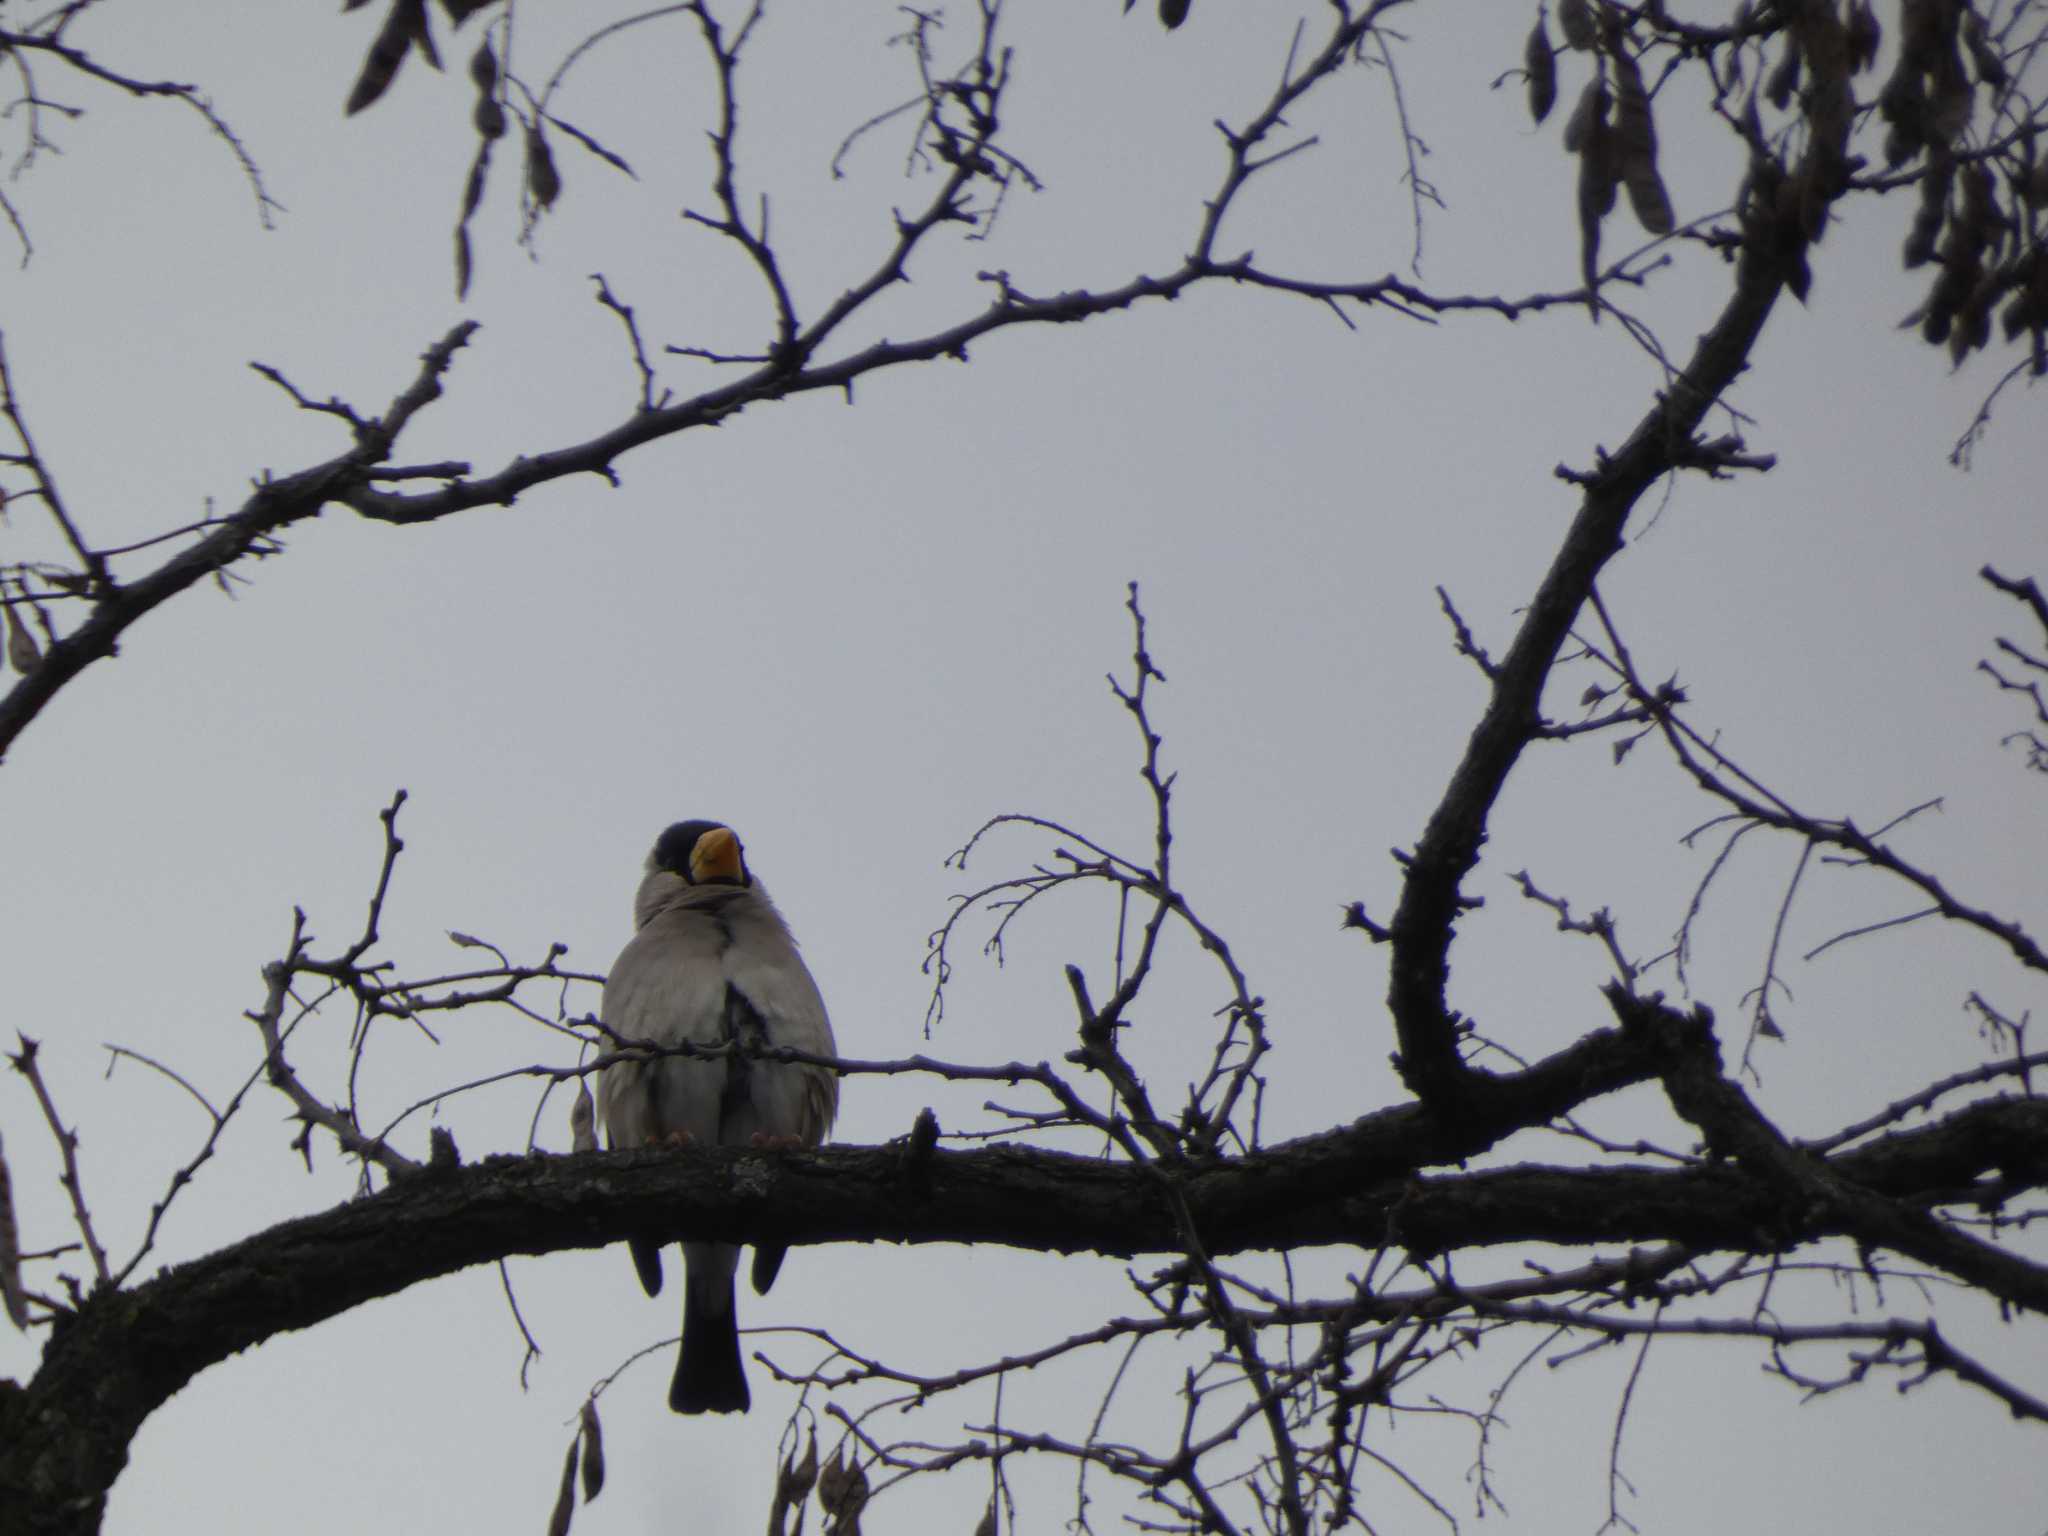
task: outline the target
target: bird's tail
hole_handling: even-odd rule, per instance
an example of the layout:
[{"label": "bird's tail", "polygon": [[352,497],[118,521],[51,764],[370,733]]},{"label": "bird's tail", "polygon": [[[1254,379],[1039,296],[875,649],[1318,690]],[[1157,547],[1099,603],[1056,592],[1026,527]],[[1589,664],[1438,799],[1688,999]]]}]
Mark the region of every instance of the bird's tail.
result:
[{"label": "bird's tail", "polygon": [[685,1247],[685,1308],[681,1347],[668,1405],[678,1414],[745,1412],[751,1403],[740,1353],[734,1292],[737,1251],[724,1245],[691,1245]]}]

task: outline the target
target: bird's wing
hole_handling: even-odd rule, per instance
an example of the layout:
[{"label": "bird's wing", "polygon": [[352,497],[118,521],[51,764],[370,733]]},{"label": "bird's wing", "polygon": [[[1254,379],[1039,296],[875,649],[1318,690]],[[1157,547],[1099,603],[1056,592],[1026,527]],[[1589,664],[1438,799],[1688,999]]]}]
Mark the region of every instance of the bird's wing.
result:
[{"label": "bird's wing", "polygon": [[[724,957],[725,978],[760,1017],[769,1045],[788,1047],[820,1055],[836,1055],[835,1042],[822,996],[776,908],[757,887],[747,901],[735,903],[725,916],[733,940]],[[749,1088],[752,1122],[744,1127],[727,1126],[727,1140],[741,1140],[756,1130],[775,1137],[796,1136],[813,1145],[824,1140],[836,1111],[837,1077],[830,1069],[801,1064],[755,1063]]]}]

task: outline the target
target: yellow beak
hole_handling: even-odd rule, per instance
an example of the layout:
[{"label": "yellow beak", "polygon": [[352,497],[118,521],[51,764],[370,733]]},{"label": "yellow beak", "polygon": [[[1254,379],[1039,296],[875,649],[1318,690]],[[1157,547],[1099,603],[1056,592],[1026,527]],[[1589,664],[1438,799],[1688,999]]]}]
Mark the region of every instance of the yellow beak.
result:
[{"label": "yellow beak", "polygon": [[745,878],[741,845],[736,835],[728,828],[718,827],[705,833],[697,841],[690,852],[690,870],[692,882],[699,883],[721,881],[741,882]]}]

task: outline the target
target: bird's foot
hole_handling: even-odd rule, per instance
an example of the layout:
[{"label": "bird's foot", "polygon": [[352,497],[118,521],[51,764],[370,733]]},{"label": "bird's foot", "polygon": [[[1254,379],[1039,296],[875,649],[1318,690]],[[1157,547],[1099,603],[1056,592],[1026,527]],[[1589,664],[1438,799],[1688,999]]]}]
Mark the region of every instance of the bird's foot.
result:
[{"label": "bird's foot", "polygon": [[759,1149],[788,1150],[801,1148],[806,1144],[801,1136],[789,1134],[779,1135],[756,1131],[750,1139],[750,1146]]},{"label": "bird's foot", "polygon": [[697,1139],[693,1133],[685,1129],[671,1130],[663,1136],[649,1138],[649,1144],[670,1148],[683,1148],[696,1145]]}]

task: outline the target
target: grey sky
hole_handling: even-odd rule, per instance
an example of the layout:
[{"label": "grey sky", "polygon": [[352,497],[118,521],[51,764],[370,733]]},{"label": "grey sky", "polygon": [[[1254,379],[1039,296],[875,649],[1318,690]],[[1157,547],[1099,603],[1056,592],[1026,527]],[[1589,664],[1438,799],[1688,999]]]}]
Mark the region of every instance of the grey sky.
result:
[{"label": "grey sky", "polygon": [[[127,1064],[103,1082],[104,1041],[147,1052],[222,1094],[258,1060],[248,1009],[299,905],[330,942],[355,930],[380,855],[376,811],[404,785],[406,852],[384,928],[404,968],[453,963],[446,928],[601,970],[624,941],[640,859],[670,819],[729,820],[802,941],[849,1056],[924,1050],[924,942],[963,879],[940,862],[993,812],[1038,811],[1132,849],[1151,836],[1132,732],[1101,679],[1129,664],[1123,583],[1144,584],[1187,886],[1272,1005],[1271,1139],[1328,1127],[1396,1099],[1382,957],[1337,921],[1353,898],[1386,915],[1397,872],[1478,712],[1480,679],[1454,652],[1433,589],[1444,583],[1484,644],[1503,645],[1575,502],[1551,470],[1620,440],[1658,380],[1620,325],[1571,314],[1424,324],[1219,289],[1119,317],[984,340],[968,361],[904,370],[636,452],[618,470],[411,531],[327,513],[229,599],[197,591],[146,621],[30,730],[0,773],[7,1025],[40,1038],[109,1245],[126,1251],[203,1124],[176,1089]],[[766,332],[753,276],[676,208],[703,204],[705,73],[687,25],[655,26],[584,66],[560,110],[632,158],[637,184],[565,147],[563,203],[519,251],[509,155],[474,228],[479,272],[467,306],[452,299],[449,228],[467,160],[462,90],[411,65],[372,112],[340,119],[371,21],[222,4],[110,7],[85,42],[136,74],[203,81],[287,210],[266,234],[230,157],[176,107],[94,98],[53,157],[7,188],[29,219],[35,258],[6,277],[6,348],[43,450],[100,542],[141,538],[236,504],[253,476],[317,461],[343,442],[242,365],[271,362],[307,392],[381,410],[429,343],[467,313],[485,324],[400,456],[477,463],[578,440],[628,413],[637,379],[590,272],[636,306],[648,340],[750,350]],[[2039,398],[2011,393],[1968,476],[1944,460],[2001,363],[1981,356],[1960,374],[1893,321],[1921,296],[1895,266],[1904,210],[1860,208],[1823,245],[1811,307],[1782,306],[1736,399],[1779,468],[1729,485],[1683,482],[1602,586],[1648,675],[1679,673],[1735,758],[1808,810],[1870,824],[1943,796],[1910,845],[1982,904],[2039,924],[2040,786],[1997,741],[2018,716],[1971,667],[2016,617],[1973,573],[2043,571]],[[116,1492],[108,1530],[540,1529],[582,1393],[628,1354],[675,1331],[677,1301],[642,1299],[623,1250],[511,1266],[544,1356],[519,1391],[520,1343],[490,1271],[443,1280],[207,1372],[151,1421]],[[1222,163],[1211,118],[1240,118],[1272,89],[1290,24],[1209,0],[1178,35],[1098,1],[1019,9],[1011,142],[1048,186],[1013,200],[990,244],[935,243],[871,328],[897,336],[982,307],[975,271],[1002,267],[1027,291],[1112,285],[1180,259]],[[1653,1349],[1624,1441],[1633,1520],[1658,1536],[1757,1528],[2039,1533],[2041,1434],[1944,1381],[1901,1398],[1883,1381],[1803,1407],[1754,1347]],[[1529,1056],[1602,1023],[1600,955],[1514,896],[1509,871],[1618,916],[1633,954],[1662,951],[1709,856],[1676,841],[1708,814],[1648,745],[1617,769],[1599,742],[1535,752],[1510,786],[1455,959],[1454,1002]],[[891,7],[775,7],[745,86],[742,160],[812,309],[866,273],[924,180],[903,181],[904,131],[884,126],[830,179],[840,139],[911,89]],[[1429,210],[1423,278],[1437,290],[1523,294],[1576,284],[1571,166],[1507,85],[1525,23],[1418,8],[1402,79],[1444,208]],[[1822,1133],[1986,1052],[1960,1005],[1979,986],[2014,1014],[2041,1001],[1985,944],[1924,928],[1800,965],[1759,1096],[1796,1133]],[[814,1324],[920,1370],[1037,1346],[1135,1304],[1112,1262],[879,1247],[798,1250],[747,1324]],[[1322,277],[1402,268],[1412,231],[1386,82],[1356,69],[1301,115],[1324,142],[1253,189],[1229,243]],[[613,1483],[578,1531],[758,1528],[788,1395],[759,1368],[744,1422],[672,1420],[662,1351],[604,1398]],[[1606,1449],[1630,1357],[1610,1351],[1519,1385],[1495,1467],[1515,1532],[1594,1531],[1606,1514]],[[1111,914],[1082,901],[1021,924],[1000,973],[966,949],[934,1053],[962,1061],[1055,1057],[1072,1043],[1062,962],[1107,974]],[[280,1099],[257,1096],[159,1243],[172,1261],[348,1197],[355,1177],[323,1143],[305,1174]],[[1732,1020],[1759,970],[1792,848],[1738,857],[1699,931],[1692,992]],[[434,1088],[562,1050],[510,1016],[457,1022],[437,1049],[387,1024],[368,1095],[393,1111]],[[949,1131],[986,1123],[979,1092],[895,1077],[845,1085],[839,1140],[898,1136],[930,1102]],[[46,1136],[14,1077],[0,1083],[0,1123],[31,1248],[69,1236]],[[1221,996],[1184,945],[1133,1048],[1172,1089]],[[1470,1433],[1419,1420],[1379,1446],[1467,1519]],[[1689,345],[1722,293],[1719,263],[1688,253],[1639,302],[1674,351]],[[1112,1361],[1019,1381],[1005,1421],[1075,1429],[1099,1400]],[[1729,157],[1673,111],[1664,153],[1681,221],[1726,201]],[[523,1146],[534,1097],[525,1086],[460,1099],[444,1118],[468,1157]],[[1900,909],[1901,896],[1828,875],[1796,915],[1796,949]],[[873,1530],[972,1529],[987,1483],[969,1476],[880,1505]],[[1959,1328],[2040,1388],[2044,1333],[1957,1312]],[[1072,1511],[1069,1470],[1020,1472],[1029,1529],[1056,1530]],[[1369,1490],[1384,1531],[1430,1530],[1435,1518],[1386,1479]],[[574,35],[539,7],[520,17],[529,69]],[[1628,1095],[1601,1110],[1611,1134],[1671,1133]],[[969,874],[1002,875],[1043,851],[1023,836],[995,843]],[[0,1375],[27,1375],[39,1345],[0,1330]],[[305,1042],[308,1069],[346,1048],[340,1012]],[[685,393],[716,375],[669,358],[663,382]],[[1497,1351],[1461,1380],[1470,1399],[1507,1367]],[[1569,1160],[1569,1144],[1529,1137],[1517,1156]],[[567,1101],[556,1101],[540,1141],[565,1149]],[[800,1338],[746,1339],[801,1364]],[[43,537],[18,511],[9,547]]]}]

